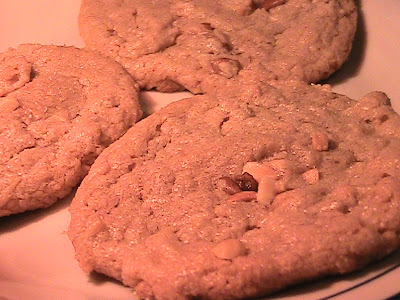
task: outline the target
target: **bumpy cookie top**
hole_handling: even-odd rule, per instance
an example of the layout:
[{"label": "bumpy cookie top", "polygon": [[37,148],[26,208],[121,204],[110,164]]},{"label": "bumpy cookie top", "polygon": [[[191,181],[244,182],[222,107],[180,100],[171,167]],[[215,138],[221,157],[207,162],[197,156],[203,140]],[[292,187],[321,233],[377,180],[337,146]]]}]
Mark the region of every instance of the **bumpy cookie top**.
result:
[{"label": "bumpy cookie top", "polygon": [[194,93],[210,91],[209,85],[216,81],[224,81],[237,77],[264,77],[270,79],[295,79],[310,82],[316,82],[327,77],[341,66],[349,54],[356,27],[356,10],[353,0],[221,0],[217,1],[201,0],[127,0],[83,0],[79,20],[81,35],[88,47],[99,51],[117,60],[130,72],[143,88],[150,89],[155,88],[161,91],[172,91],[184,88]]},{"label": "bumpy cookie top", "polygon": [[160,299],[212,298],[216,299],[250,297],[274,291],[297,282],[331,274],[349,272],[391,252],[399,245],[400,215],[400,117],[392,110],[388,99],[383,93],[373,92],[356,101],[331,92],[327,86],[313,86],[294,82],[276,83],[272,85],[232,86],[225,92],[182,100],[172,104],[138,123],[119,140],[101,154],[78,190],[70,208],[71,218],[69,233],[82,268],[88,271],[95,270],[113,277],[132,287],[143,297],[155,296]]},{"label": "bumpy cookie top", "polygon": [[11,49],[0,56],[0,216],[48,206],[60,198],[66,196],[77,183],[83,178],[94,159],[105,147],[118,138],[141,116],[137,95],[137,85],[121,66],[111,60],[90,52],[70,47],[65,47],[34,45],[22,45],[16,49]]}]

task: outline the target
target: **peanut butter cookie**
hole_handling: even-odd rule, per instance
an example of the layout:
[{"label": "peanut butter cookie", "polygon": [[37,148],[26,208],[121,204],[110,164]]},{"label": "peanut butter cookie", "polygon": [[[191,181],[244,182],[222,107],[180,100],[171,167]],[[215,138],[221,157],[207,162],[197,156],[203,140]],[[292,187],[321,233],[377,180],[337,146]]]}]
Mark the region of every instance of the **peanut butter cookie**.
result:
[{"label": "peanut butter cookie", "polygon": [[235,77],[277,79],[294,79],[309,82],[316,82],[326,78],[341,66],[349,55],[356,27],[356,8],[352,0],[330,0],[326,1],[296,0],[223,0],[216,1],[202,0],[151,0],[83,0],[79,19],[80,31],[82,37],[88,47],[112,58],[121,63],[143,88],[164,91],[173,91],[186,89],[194,93],[202,93],[211,90],[214,82],[227,81]]},{"label": "peanut butter cookie", "polygon": [[138,123],[100,155],[81,185],[70,207],[71,221],[68,233],[76,250],[76,256],[84,270],[104,273],[134,288],[140,297],[163,299],[232,299],[264,295],[296,283],[334,274],[351,272],[394,251],[400,242],[400,117],[391,108],[389,99],[382,92],[373,92],[356,101],[331,92],[329,87],[292,81],[258,85],[249,82],[246,86],[232,84],[214,95],[208,94],[175,102]]},{"label": "peanut butter cookie", "polygon": [[47,46],[26,44],[0,54],[0,216],[3,216],[49,206],[69,193],[87,173],[90,165],[103,149],[122,135],[141,115],[138,100],[138,86],[121,66],[114,61],[91,52],[71,47]]}]

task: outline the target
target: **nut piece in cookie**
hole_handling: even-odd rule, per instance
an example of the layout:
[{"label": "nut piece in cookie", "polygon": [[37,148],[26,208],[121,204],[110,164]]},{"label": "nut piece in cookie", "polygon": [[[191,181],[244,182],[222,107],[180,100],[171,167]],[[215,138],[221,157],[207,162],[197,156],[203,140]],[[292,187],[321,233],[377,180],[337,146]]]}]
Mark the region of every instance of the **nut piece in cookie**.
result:
[{"label": "nut piece in cookie", "polygon": [[21,87],[25,84],[30,81],[31,69],[31,64],[21,55],[16,54],[18,53],[13,53],[14,51],[10,50],[7,54],[5,53],[0,54],[0,97],[5,95]]}]

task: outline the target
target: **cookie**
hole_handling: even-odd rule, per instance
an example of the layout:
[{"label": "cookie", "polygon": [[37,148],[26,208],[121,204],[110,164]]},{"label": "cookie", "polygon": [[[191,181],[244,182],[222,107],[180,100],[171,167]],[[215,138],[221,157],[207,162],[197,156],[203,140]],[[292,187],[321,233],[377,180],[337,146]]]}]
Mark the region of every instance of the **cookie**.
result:
[{"label": "cookie", "polygon": [[350,51],[356,27],[357,11],[352,0],[313,1],[309,0],[222,0],[218,1],[198,0],[185,1],[177,0],[161,1],[82,0],[79,21],[80,33],[87,47],[110,57],[121,63],[136,80],[142,88],[168,92],[186,89],[194,93],[212,91],[214,82],[224,82],[236,77],[278,79],[283,80],[292,79],[310,82],[317,82],[326,78],[340,67],[346,59]]},{"label": "cookie", "polygon": [[67,195],[81,180],[87,173],[90,165],[103,149],[122,135],[141,115],[138,99],[138,86],[118,63],[91,52],[71,47],[49,46],[26,44],[0,54],[0,213],[3,216],[49,206],[57,200]]},{"label": "cookie", "polygon": [[175,102],[138,123],[100,155],[78,189],[70,207],[71,221],[68,232],[83,270],[104,273],[134,288],[140,297],[163,299],[228,299],[261,296],[281,289],[293,284],[335,274],[351,272],[394,251],[400,242],[400,117],[391,108],[389,99],[382,92],[373,92],[356,101],[331,92],[328,86],[310,85],[294,81],[258,85],[232,86],[213,95],[200,95]]}]

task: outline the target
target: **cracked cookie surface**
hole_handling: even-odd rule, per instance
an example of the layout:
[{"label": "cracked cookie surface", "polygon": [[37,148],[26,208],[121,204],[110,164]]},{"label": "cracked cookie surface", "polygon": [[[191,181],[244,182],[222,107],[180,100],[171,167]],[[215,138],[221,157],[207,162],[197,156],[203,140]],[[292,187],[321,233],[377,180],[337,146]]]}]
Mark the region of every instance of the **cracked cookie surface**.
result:
[{"label": "cracked cookie surface", "polygon": [[121,66],[109,59],[88,51],[70,47],[48,46],[26,44],[0,54],[0,216],[3,216],[49,206],[69,193],[87,173],[90,165],[103,149],[122,135],[141,115],[138,99],[138,86]]},{"label": "cracked cookie surface", "polygon": [[135,79],[142,88],[149,89],[155,88],[167,92],[186,89],[196,94],[212,90],[214,82],[227,81],[235,77],[277,79],[294,79],[309,82],[317,82],[327,77],[341,66],[349,54],[356,28],[356,10],[353,0],[329,0],[325,1],[305,0],[272,1],[268,0],[221,0],[217,1],[199,0],[182,1],[178,0],[127,0],[83,0],[79,18],[80,33],[87,47],[99,51],[121,63]]},{"label": "cracked cookie surface", "polygon": [[196,96],[173,103],[141,121],[101,154],[80,186],[70,207],[71,219],[68,233],[81,266],[86,271],[95,271],[106,274],[134,288],[141,297],[163,299],[224,299],[251,297],[267,294],[298,282],[355,270],[394,251],[400,243],[400,118],[391,108],[389,99],[382,92],[373,92],[356,101],[331,92],[328,86],[311,86],[298,82],[276,82],[269,85],[231,85],[213,95]]}]

